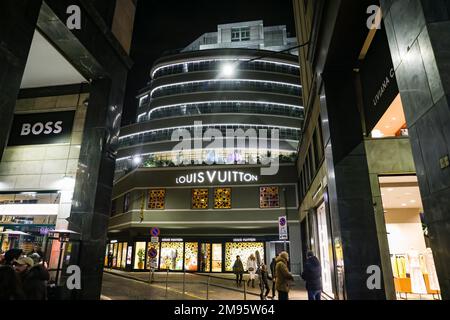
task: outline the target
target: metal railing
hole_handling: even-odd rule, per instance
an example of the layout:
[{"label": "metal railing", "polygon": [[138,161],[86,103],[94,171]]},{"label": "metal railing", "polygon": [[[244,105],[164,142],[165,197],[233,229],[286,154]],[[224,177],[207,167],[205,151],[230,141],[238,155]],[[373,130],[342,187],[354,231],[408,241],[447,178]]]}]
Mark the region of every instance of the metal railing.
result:
[{"label": "metal railing", "polygon": [[[191,284],[198,285],[204,285],[206,290],[205,291],[205,300],[210,300],[211,296],[211,287],[216,287],[225,290],[229,291],[238,292],[243,295],[243,299],[247,300],[249,295],[260,296],[256,293],[250,292],[245,279],[242,280],[243,284],[242,289],[236,288],[227,287],[226,285],[216,284],[212,282],[213,279],[217,279],[221,281],[231,282],[235,283],[237,279],[232,279],[224,277],[215,276],[208,274],[203,274],[187,272],[186,271],[180,272],[172,271],[167,268],[164,272],[165,276],[163,281],[156,281],[152,272],[150,272],[148,284],[157,283],[163,282],[165,287],[165,297],[168,298],[169,287],[169,283],[182,285],[182,298],[186,300],[186,291],[187,285]],[[173,280],[169,280],[169,273],[181,275],[182,281]],[[192,276],[201,277],[206,280],[187,281],[186,274]]]}]

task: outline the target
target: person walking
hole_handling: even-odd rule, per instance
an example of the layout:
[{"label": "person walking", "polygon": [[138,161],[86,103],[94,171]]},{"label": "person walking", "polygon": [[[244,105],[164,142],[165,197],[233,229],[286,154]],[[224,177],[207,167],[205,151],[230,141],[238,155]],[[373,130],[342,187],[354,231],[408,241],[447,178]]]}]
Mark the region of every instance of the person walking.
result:
[{"label": "person walking", "polygon": [[30,268],[27,273],[23,277],[23,291],[25,296],[27,300],[47,300],[47,282],[49,281],[50,277],[49,273],[47,269],[44,265],[39,263]]},{"label": "person walking", "polygon": [[321,272],[322,272],[320,262],[318,258],[314,254],[311,250],[307,254],[307,259],[305,263],[304,270],[301,276],[306,282],[306,287],[308,294],[308,300],[321,300],[322,287],[322,283]]},{"label": "person walking", "polygon": [[273,257],[273,258],[270,264],[270,268],[272,277],[272,295],[271,299],[274,300],[276,296],[275,281],[276,283],[275,279],[276,279],[275,275],[276,257]]},{"label": "person walking", "polygon": [[[259,276],[260,294],[261,301],[262,300],[266,300],[268,295],[270,291],[270,288],[268,282],[269,279],[273,279],[269,276],[268,272],[267,267],[263,262],[257,272]],[[264,294],[264,289],[266,290]]]},{"label": "person walking", "polygon": [[282,251],[276,260],[275,273],[276,289],[278,292],[279,300],[289,300],[289,292],[290,286],[289,282],[294,280],[293,275],[289,272],[288,265],[289,257],[288,252]]},{"label": "person walking", "polygon": [[9,265],[0,265],[0,301],[24,300],[24,296],[22,291],[21,286],[20,280],[13,267]]},{"label": "person walking", "polygon": [[241,286],[243,277],[244,269],[243,264],[241,260],[239,255],[235,257],[237,258],[236,259],[233,265],[233,272],[235,273],[236,277],[236,284],[239,288]]},{"label": "person walking", "polygon": [[257,266],[256,259],[254,255],[255,254],[251,254],[248,259],[247,262],[247,270],[249,274],[249,278],[247,283],[247,287],[251,286],[250,285],[250,281],[252,283],[252,287],[255,288],[255,281]]}]

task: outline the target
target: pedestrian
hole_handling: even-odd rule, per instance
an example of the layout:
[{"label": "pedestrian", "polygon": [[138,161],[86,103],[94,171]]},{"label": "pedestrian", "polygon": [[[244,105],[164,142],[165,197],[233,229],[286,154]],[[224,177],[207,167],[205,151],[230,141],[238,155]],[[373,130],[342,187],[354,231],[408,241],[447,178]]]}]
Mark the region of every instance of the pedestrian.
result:
[{"label": "pedestrian", "polygon": [[[273,279],[269,276],[268,272],[267,267],[263,262],[258,270],[260,289],[260,296],[261,300],[266,300],[268,295],[270,292],[270,288],[268,282],[269,279]],[[266,290],[264,294],[264,289]]]},{"label": "pedestrian", "polygon": [[7,251],[6,251],[4,255],[4,264],[12,266],[15,261],[20,257],[22,256],[23,251],[20,249],[11,249]]},{"label": "pedestrian", "polygon": [[47,282],[50,278],[49,273],[47,269],[44,265],[39,263],[30,268],[26,274],[24,274],[23,281],[23,291],[25,296],[27,300],[47,300]]},{"label": "pedestrian", "polygon": [[276,282],[276,289],[278,293],[279,300],[289,300],[288,294],[289,294],[290,285],[289,282],[294,280],[293,276],[289,271],[288,266],[289,256],[287,252],[283,251],[279,255],[276,260],[275,272]]},{"label": "pedestrian", "polygon": [[252,287],[255,288],[255,282],[257,266],[255,255],[251,254],[248,259],[247,262],[247,270],[249,274],[249,278],[247,284],[248,288],[250,286],[250,282],[252,283]]},{"label": "pedestrian", "polygon": [[307,259],[304,266],[304,270],[301,276],[306,282],[306,287],[308,294],[308,300],[321,300],[322,286],[322,280],[321,275],[322,271],[319,259],[318,259],[311,250],[307,254]]},{"label": "pedestrian", "polygon": [[270,268],[272,277],[272,296],[271,298],[273,301],[276,296],[276,291],[275,286],[276,282],[275,279],[276,279],[275,275],[276,257],[273,257],[273,258],[270,264]]},{"label": "pedestrian", "polygon": [[243,264],[241,260],[239,254],[238,256],[237,254],[236,259],[233,265],[233,272],[235,273],[236,277],[236,284],[239,288],[241,286],[243,277],[244,269]]},{"label": "pedestrian", "polygon": [[24,296],[21,289],[21,285],[20,280],[13,267],[9,265],[2,265],[0,268],[0,301],[23,300]]},{"label": "pedestrian", "polygon": [[112,269],[110,268],[112,268],[113,260],[114,256],[112,251],[111,250],[108,254],[108,268]]}]

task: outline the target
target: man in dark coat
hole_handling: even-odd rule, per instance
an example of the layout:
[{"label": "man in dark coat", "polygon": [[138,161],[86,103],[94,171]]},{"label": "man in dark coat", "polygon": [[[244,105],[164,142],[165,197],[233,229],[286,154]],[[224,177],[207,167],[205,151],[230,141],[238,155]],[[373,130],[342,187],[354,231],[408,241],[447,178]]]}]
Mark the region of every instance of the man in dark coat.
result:
[{"label": "man in dark coat", "polygon": [[313,252],[309,251],[307,254],[307,258],[302,275],[302,277],[306,282],[306,287],[308,294],[308,300],[321,300],[322,287],[321,268],[320,262]]},{"label": "man in dark coat", "polygon": [[270,264],[270,268],[272,277],[272,300],[274,299],[276,295],[275,284],[275,271],[276,261],[276,257],[274,257],[271,262]]}]

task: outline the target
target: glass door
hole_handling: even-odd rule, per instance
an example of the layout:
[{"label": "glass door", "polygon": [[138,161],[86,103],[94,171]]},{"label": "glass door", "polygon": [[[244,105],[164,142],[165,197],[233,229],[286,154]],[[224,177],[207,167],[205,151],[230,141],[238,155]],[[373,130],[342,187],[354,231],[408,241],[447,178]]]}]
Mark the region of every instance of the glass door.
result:
[{"label": "glass door", "polygon": [[323,291],[330,296],[334,297],[332,286],[331,267],[329,245],[328,229],[327,225],[326,212],[325,202],[323,202],[321,206],[317,210],[318,230],[320,258],[322,273]]},{"label": "glass door", "polygon": [[215,243],[213,244],[212,245],[212,266],[211,271],[214,272],[222,272],[222,243]]},{"label": "glass door", "polygon": [[200,243],[199,258],[199,272],[210,272],[211,266],[211,244],[209,243]]}]

